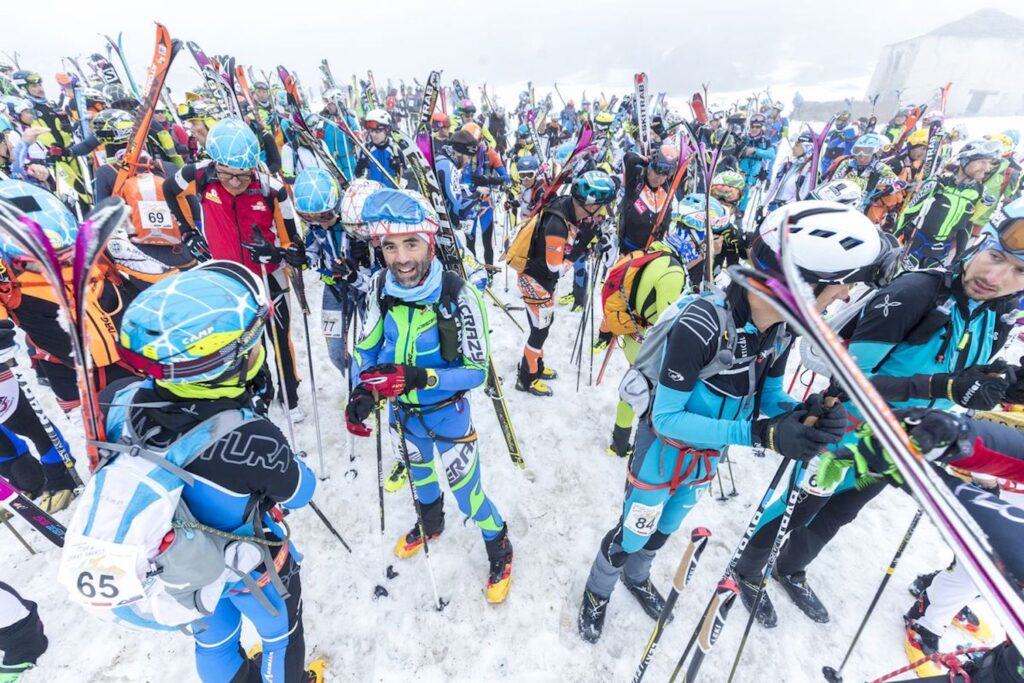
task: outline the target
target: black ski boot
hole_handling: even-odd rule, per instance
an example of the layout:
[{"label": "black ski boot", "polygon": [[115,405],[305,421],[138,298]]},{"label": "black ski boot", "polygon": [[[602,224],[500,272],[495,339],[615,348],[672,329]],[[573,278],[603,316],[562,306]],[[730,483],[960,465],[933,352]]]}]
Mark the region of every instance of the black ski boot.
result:
[{"label": "black ski boot", "polygon": [[826,608],[810,586],[807,581],[805,572],[800,572],[788,575],[781,575],[773,568],[773,576],[783,587],[788,596],[809,618],[819,623],[829,623],[829,614]]},{"label": "black ski boot", "polygon": [[614,425],[611,441],[607,449],[607,454],[617,456],[623,458],[627,458],[631,456],[633,451],[633,447],[631,442],[632,434],[632,428]]},{"label": "black ski boot", "polygon": [[578,618],[578,630],[582,639],[590,643],[596,643],[600,638],[603,628],[609,599],[600,597],[589,590],[585,590]]},{"label": "black ski boot", "polygon": [[[756,617],[759,624],[766,628],[775,628],[778,623],[778,616],[766,589],[761,596]],[[750,581],[738,574],[733,574],[740,591],[740,599],[749,613],[752,609],[760,586],[760,581]]]},{"label": "black ski boot", "polygon": [[647,615],[656,621],[660,616],[665,604],[665,600],[654,585],[649,576],[645,581],[639,584],[632,584],[624,580],[623,583],[631,594],[636,598]]},{"label": "black ski boot", "polygon": [[918,575],[908,588],[908,590],[913,597],[919,598],[930,585],[939,572],[940,571],[935,571],[929,573]]},{"label": "black ski boot", "polygon": [[517,374],[517,380],[515,386],[517,390],[529,393],[536,396],[552,396],[553,392],[546,382],[542,380],[540,370],[536,373],[530,373],[526,365],[525,360],[523,360],[520,365]]},{"label": "black ski boot", "polygon": [[485,542],[489,563],[489,572],[486,590],[486,598],[489,603],[496,604],[503,602],[507,596],[510,587],[512,570],[513,548],[512,544],[508,537],[508,528],[506,524],[496,539]]}]

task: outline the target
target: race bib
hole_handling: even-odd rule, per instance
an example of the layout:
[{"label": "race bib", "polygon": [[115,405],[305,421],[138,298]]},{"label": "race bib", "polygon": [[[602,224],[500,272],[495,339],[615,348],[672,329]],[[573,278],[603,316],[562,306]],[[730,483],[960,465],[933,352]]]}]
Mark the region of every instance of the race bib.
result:
[{"label": "race bib", "polygon": [[624,529],[640,536],[647,537],[653,534],[656,530],[663,509],[663,505],[649,506],[634,502],[631,504],[623,524]]},{"label": "race bib", "polygon": [[147,230],[154,230],[158,231],[169,230],[173,228],[172,218],[170,210],[165,202],[148,200],[140,200],[137,205],[137,209],[142,227]]},{"label": "race bib", "polygon": [[66,540],[62,554],[58,581],[68,589],[70,598],[77,602],[96,605],[121,605],[130,603],[145,597],[144,588],[137,574],[137,567],[141,549],[137,546],[127,546],[81,536],[73,538],[69,536]]},{"label": "race bib", "polygon": [[340,338],[343,336],[342,331],[342,315],[341,311],[326,311],[322,311],[321,321],[323,334],[327,338]]}]

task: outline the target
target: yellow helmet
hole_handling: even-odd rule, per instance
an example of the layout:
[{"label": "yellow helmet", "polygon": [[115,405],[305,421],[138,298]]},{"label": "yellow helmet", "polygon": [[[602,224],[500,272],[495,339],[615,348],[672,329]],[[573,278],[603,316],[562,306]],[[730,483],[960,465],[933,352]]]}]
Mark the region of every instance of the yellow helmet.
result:
[{"label": "yellow helmet", "polygon": [[907,139],[907,144],[910,146],[927,145],[929,138],[929,129],[923,128],[914,131]]},{"label": "yellow helmet", "polygon": [[1013,141],[1009,136],[1002,133],[999,133],[986,136],[988,139],[997,141],[1001,143],[1003,147],[1003,156],[1006,156],[1012,153],[1015,147]]}]

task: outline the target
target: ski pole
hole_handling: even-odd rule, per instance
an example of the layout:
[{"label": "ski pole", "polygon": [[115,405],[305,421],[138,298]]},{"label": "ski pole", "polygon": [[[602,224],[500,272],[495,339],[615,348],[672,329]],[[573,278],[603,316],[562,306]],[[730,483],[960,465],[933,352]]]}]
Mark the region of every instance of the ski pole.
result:
[{"label": "ski pole", "polygon": [[728,470],[732,489],[728,496],[733,497],[739,496],[736,487],[733,470],[730,458],[727,447],[724,459],[727,465]]},{"label": "ski pole", "polygon": [[9,518],[4,513],[0,513],[0,520],[3,524],[26,549],[31,555],[35,555],[37,553],[34,549],[27,541],[15,528],[11,523]]},{"label": "ski pole", "polygon": [[663,608],[644,650],[638,667],[632,679],[632,683],[640,683],[652,659],[678,597],[690,581],[711,534],[707,528],[697,527],[691,531],[690,541],[681,559],[674,577],[671,590],[665,601]]},{"label": "ski pole", "polygon": [[[382,562],[385,566],[385,576],[389,579],[396,575],[392,567],[385,558],[385,532],[384,481],[382,447],[382,435],[381,410],[379,401],[375,401],[374,410],[376,433],[377,467],[377,475],[380,527],[380,549]],[[374,589],[374,598],[385,597],[389,595],[388,590],[379,582]]]},{"label": "ski pole", "polygon": [[800,495],[801,489],[799,485],[800,476],[803,471],[802,463],[795,462],[791,471],[786,506],[780,522],[757,592],[738,647],[728,679],[728,683],[733,681],[760,604],[765,592],[768,581],[782,548],[787,532],[789,523]]},{"label": "ski pole", "polygon": [[881,596],[914,532],[923,514],[923,510],[919,508],[916,512],[892,560],[889,565],[881,582],[850,644],[838,669],[827,666],[823,667],[822,672],[826,680],[830,683],[843,683],[842,671],[849,659]]},{"label": "ski pole", "polygon": [[[429,555],[429,548],[427,535],[423,518],[422,507],[417,492],[412,469],[400,410],[396,399],[392,406],[395,417],[395,425],[399,438],[399,450],[408,474],[409,487],[417,517],[417,522],[423,544],[424,555],[433,592],[436,610],[440,612],[447,606],[448,602],[442,599],[439,594]],[[375,401],[378,395],[374,391]]]},{"label": "ski pole", "polygon": [[[271,341],[273,347],[278,374],[279,400],[285,414],[288,429],[289,441],[293,446],[295,444],[294,429],[289,408],[287,404],[284,375],[284,369],[276,322],[277,318],[276,308],[270,291],[269,280],[265,264],[260,263],[260,271],[265,293],[271,305],[270,331]],[[252,230],[258,241],[265,238],[258,232],[258,228],[254,225]]]},{"label": "ski pole", "polygon": [[720,491],[720,495],[716,499],[717,501],[722,502],[727,502],[728,498],[725,494],[724,487],[722,483],[722,475],[721,462],[715,477],[718,483]]},{"label": "ski pole", "polygon": [[599,386],[602,381],[610,359],[618,343],[617,341],[617,337],[613,336],[606,352],[598,373],[597,380],[596,378],[595,386]]},{"label": "ski pole", "polygon": [[670,683],[674,682],[677,678],[699,638],[701,643],[693,658],[683,680],[692,683],[704,657],[713,645],[719,630],[713,628],[714,624],[723,622],[739,590],[731,576],[739,558],[751,539],[765,510],[781,480],[789,463],[784,458],[777,469],[735,550],[732,555],[718,587],[710,600],[702,617],[696,626],[671,676]]},{"label": "ski pole", "polygon": [[309,320],[310,311],[304,289],[301,272],[288,266],[287,268],[294,292],[301,308],[308,365],[309,369],[309,377],[314,424],[317,440],[319,475],[320,480],[325,480],[329,478],[324,462],[324,453],[318,407],[318,398],[309,326]]},{"label": "ski pole", "polygon": [[353,553],[351,549],[330,521],[326,517],[314,501],[310,500],[309,505],[314,512],[328,529],[341,543],[349,553]]}]

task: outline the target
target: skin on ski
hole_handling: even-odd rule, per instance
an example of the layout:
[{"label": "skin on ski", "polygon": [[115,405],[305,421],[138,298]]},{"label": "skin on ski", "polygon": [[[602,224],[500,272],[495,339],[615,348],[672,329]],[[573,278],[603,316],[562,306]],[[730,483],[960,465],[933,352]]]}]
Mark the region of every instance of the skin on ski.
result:
[{"label": "skin on ski", "polygon": [[0,475],[0,504],[6,507],[30,524],[37,531],[53,544],[59,547],[63,547],[66,528],[37,506],[19,491],[7,480]]}]

